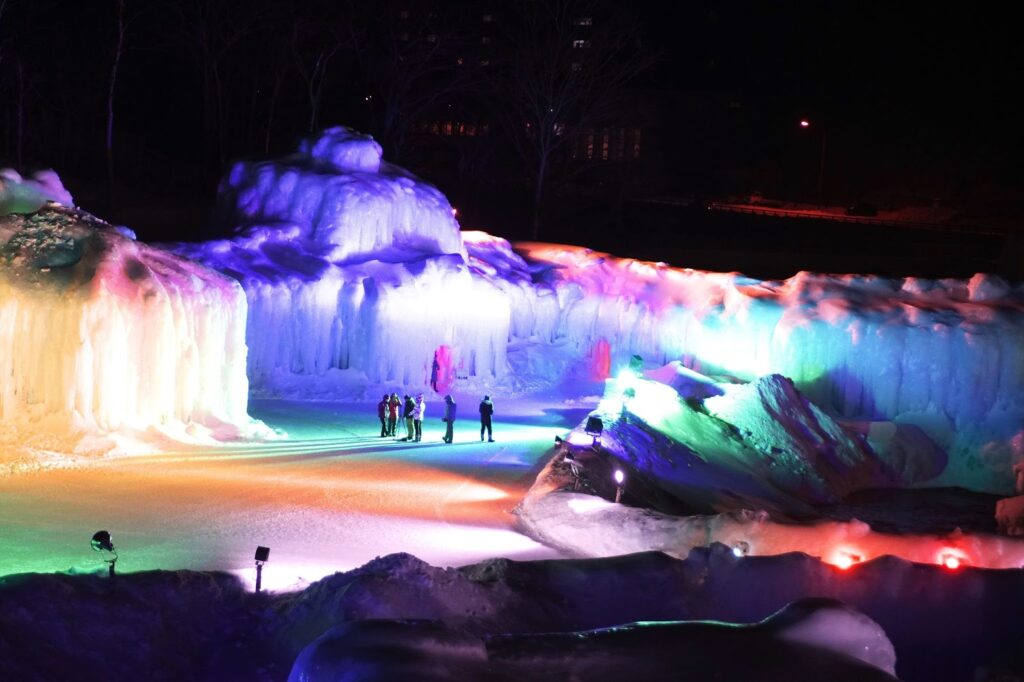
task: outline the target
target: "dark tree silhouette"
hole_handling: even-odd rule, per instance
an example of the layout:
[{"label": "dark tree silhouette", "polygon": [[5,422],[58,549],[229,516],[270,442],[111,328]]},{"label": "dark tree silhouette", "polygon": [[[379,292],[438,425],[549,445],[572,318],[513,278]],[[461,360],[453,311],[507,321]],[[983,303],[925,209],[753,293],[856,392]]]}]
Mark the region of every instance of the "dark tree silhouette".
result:
[{"label": "dark tree silhouette", "polygon": [[597,0],[524,0],[507,4],[509,15],[504,25],[511,48],[495,82],[499,113],[512,144],[531,172],[533,188],[533,239],[539,238],[545,191],[557,154],[580,129],[594,126],[607,119],[623,102],[628,93],[627,86],[654,62],[654,56],[642,48],[638,23],[611,4]]}]

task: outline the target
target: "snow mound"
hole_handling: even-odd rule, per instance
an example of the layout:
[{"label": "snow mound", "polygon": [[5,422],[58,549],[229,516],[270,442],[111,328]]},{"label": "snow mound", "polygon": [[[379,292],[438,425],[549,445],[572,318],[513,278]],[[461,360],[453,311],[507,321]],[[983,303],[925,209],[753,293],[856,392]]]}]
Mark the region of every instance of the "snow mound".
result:
[{"label": "snow mound", "polygon": [[[732,675],[715,679],[888,679],[895,655],[895,673],[908,682],[998,678],[998,672],[1021,674],[1021,663],[1005,663],[1024,639],[1024,626],[1015,597],[1024,589],[1024,572],[965,569],[956,572],[886,557],[841,570],[801,553],[770,557],[737,557],[727,546],[715,545],[678,560],[654,552],[606,559],[522,562],[495,560],[458,569],[435,568],[406,555],[386,556],[350,573],[338,574],[295,594],[246,594],[234,577],[185,571],[124,574],[112,581],[96,575],[23,575],[0,578],[0,679],[141,678],[282,680],[293,674],[324,675],[343,657],[360,664],[367,675],[385,670],[422,671],[440,679],[569,679],[572,664],[595,665],[603,659],[622,679],[711,678],[716,671]],[[476,665],[503,676],[471,675]],[[706,620],[756,625],[725,628]]]},{"label": "snow mound", "polygon": [[154,429],[187,438],[201,434],[230,439],[255,426],[246,413],[248,384],[245,374],[245,297],[237,282],[180,257],[128,239],[111,226],[83,212],[51,204],[33,214],[0,216],[0,376],[0,422],[4,439],[44,449],[72,452],[85,434]]},{"label": "snow mound", "polygon": [[0,216],[11,214],[32,214],[50,201],[68,207],[73,207],[72,197],[64,187],[56,173],[51,170],[36,171],[31,178],[24,178],[12,168],[0,169]]},{"label": "snow mound", "polygon": [[[831,600],[813,599],[793,603],[760,623],[740,626],[713,622],[644,622],[582,632],[504,635],[480,638],[436,622],[373,620],[337,625],[303,650],[291,671],[289,682],[328,682],[340,679],[379,680],[412,679],[422,680],[513,679],[553,680],[580,679],[610,682],[625,679],[659,679],[669,675],[695,679],[746,680],[754,673],[762,680],[818,679],[853,680],[894,680],[895,653],[883,630],[867,617]],[[739,648],[745,656],[732,655]]]},{"label": "snow mound", "polygon": [[[690,379],[687,399],[669,385],[628,375],[607,382],[606,393],[596,412],[602,420],[601,451],[621,465],[634,486],[640,482],[665,491],[694,511],[721,511],[740,508],[766,509],[782,513],[807,513],[813,506],[838,500],[858,489],[917,483],[882,460],[858,433],[840,424],[806,399],[785,376],[769,375],[749,384],[717,384],[717,393],[702,399],[693,396],[693,384],[710,393],[707,382]],[[570,443],[590,444],[583,424],[570,435]],[[942,466],[921,467],[935,474]]]}]

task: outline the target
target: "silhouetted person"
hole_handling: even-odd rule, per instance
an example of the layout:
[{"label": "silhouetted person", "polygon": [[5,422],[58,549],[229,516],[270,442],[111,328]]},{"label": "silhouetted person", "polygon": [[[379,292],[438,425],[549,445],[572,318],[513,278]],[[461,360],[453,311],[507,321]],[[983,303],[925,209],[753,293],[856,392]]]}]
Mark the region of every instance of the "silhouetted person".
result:
[{"label": "silhouetted person", "polygon": [[403,417],[405,419],[407,434],[403,441],[412,441],[414,438],[414,415],[416,406],[411,396],[405,394],[404,398]]},{"label": "silhouetted person", "polygon": [[445,443],[453,443],[453,429],[456,416],[456,403],[451,395],[446,395],[444,399],[445,401],[445,415],[442,419],[446,424],[446,432],[443,439]]},{"label": "silhouetted person", "polygon": [[439,375],[440,366],[437,355],[437,352],[435,351],[432,364],[430,383],[432,389],[436,392],[438,391],[437,384],[438,379]]},{"label": "silhouetted person", "polygon": [[388,412],[388,401],[389,397],[388,394],[384,394],[382,401],[378,405],[378,414],[381,424],[381,437],[384,437],[388,435],[388,428],[387,424]]},{"label": "silhouetted person", "polygon": [[484,441],[484,433],[486,429],[488,442],[493,442],[492,429],[493,404],[489,396],[485,395],[479,406],[481,427],[480,432],[480,440]]}]

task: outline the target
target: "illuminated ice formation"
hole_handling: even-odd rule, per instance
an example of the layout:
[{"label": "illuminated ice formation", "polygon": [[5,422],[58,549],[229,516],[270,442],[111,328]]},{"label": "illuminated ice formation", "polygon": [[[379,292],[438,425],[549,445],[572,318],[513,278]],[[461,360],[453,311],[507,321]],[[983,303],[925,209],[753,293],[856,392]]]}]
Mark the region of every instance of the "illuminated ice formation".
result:
[{"label": "illuminated ice formation", "polygon": [[[993,275],[977,275],[970,280],[887,279],[871,276],[800,273],[785,281],[760,281],[734,273],[710,273],[616,258],[582,248],[547,244],[516,244],[521,260],[510,259],[498,239],[466,236],[472,261],[480,261],[480,273],[499,283],[511,302],[514,333],[567,341],[581,358],[606,343],[618,367],[634,352],[655,363],[679,360],[703,373],[750,381],[769,374],[782,374],[821,408],[844,419],[860,421],[878,442],[894,436],[896,429],[914,425],[950,454],[950,465],[933,484],[957,484],[985,490],[1012,490],[1011,465],[1024,454],[1024,287],[1014,288]],[[880,420],[890,423],[872,427],[869,422]]]},{"label": "illuminated ice formation", "polygon": [[244,341],[245,297],[236,281],[175,255],[138,243],[104,222],[74,209],[50,204],[33,214],[0,216],[0,388],[0,431],[4,437],[60,451],[69,441],[64,438],[80,432],[155,428],[171,434],[201,427],[225,438],[248,424]]},{"label": "illuminated ice formation", "polygon": [[298,153],[280,162],[238,163],[220,188],[225,218],[239,226],[236,238],[174,248],[241,281],[249,301],[249,374],[256,388],[309,397],[321,390],[328,395],[347,379],[338,370],[356,369],[373,383],[392,382],[419,387],[429,386],[436,352],[443,346],[454,350],[453,370],[460,376],[498,377],[505,372],[510,319],[510,302],[488,281],[472,276],[451,205],[437,189],[380,160],[380,147],[374,141],[344,128],[335,128],[301,144]]},{"label": "illuminated ice formation", "polygon": [[284,160],[236,164],[221,186],[222,218],[237,229],[232,239],[176,249],[241,281],[249,299],[249,374],[255,386],[273,393],[309,397],[339,395],[352,381],[428,386],[435,357],[452,357],[456,377],[498,381],[506,393],[554,385],[588,363],[601,379],[635,353],[656,364],[677,360],[704,374],[746,382],[777,373],[825,412],[847,421],[872,443],[888,449],[900,476],[921,480],[925,473],[908,470],[921,463],[928,472],[935,444],[949,455],[949,465],[931,484],[960,484],[983,490],[1008,491],[1011,464],[1024,453],[1024,290],[982,274],[967,281],[801,273],[785,281],[762,281],[731,273],[708,273],[616,258],[583,248],[544,244],[516,244],[478,232],[460,233],[447,200],[436,188],[381,160],[379,144],[346,128],[334,128],[300,144],[297,152]]}]

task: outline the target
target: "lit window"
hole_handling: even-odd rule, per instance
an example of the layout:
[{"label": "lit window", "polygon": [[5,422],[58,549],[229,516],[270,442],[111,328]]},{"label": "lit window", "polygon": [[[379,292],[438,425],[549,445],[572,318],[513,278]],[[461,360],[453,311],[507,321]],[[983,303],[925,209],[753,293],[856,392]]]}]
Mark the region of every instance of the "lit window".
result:
[{"label": "lit window", "polygon": [[462,57],[458,57],[455,62],[459,65],[463,65],[464,64],[464,60]]},{"label": "lit window", "polygon": [[446,136],[451,136],[453,132],[453,125],[451,121],[445,121],[442,125],[442,134]]},{"label": "lit window", "polygon": [[566,127],[564,123],[556,122],[553,127],[553,130],[556,136],[561,136],[565,134]]},{"label": "lit window", "polygon": [[578,17],[574,23],[578,26],[592,26],[592,17]]},{"label": "lit window", "polygon": [[609,133],[606,128],[603,132],[602,140],[601,155],[602,160],[609,160],[610,137]]},{"label": "lit window", "polygon": [[594,155],[594,136],[592,132],[588,132],[584,138],[584,157],[588,159],[592,159]]},{"label": "lit window", "polygon": [[573,48],[581,49],[579,48],[585,48],[589,46],[589,41],[584,39],[576,39],[572,41]]}]

